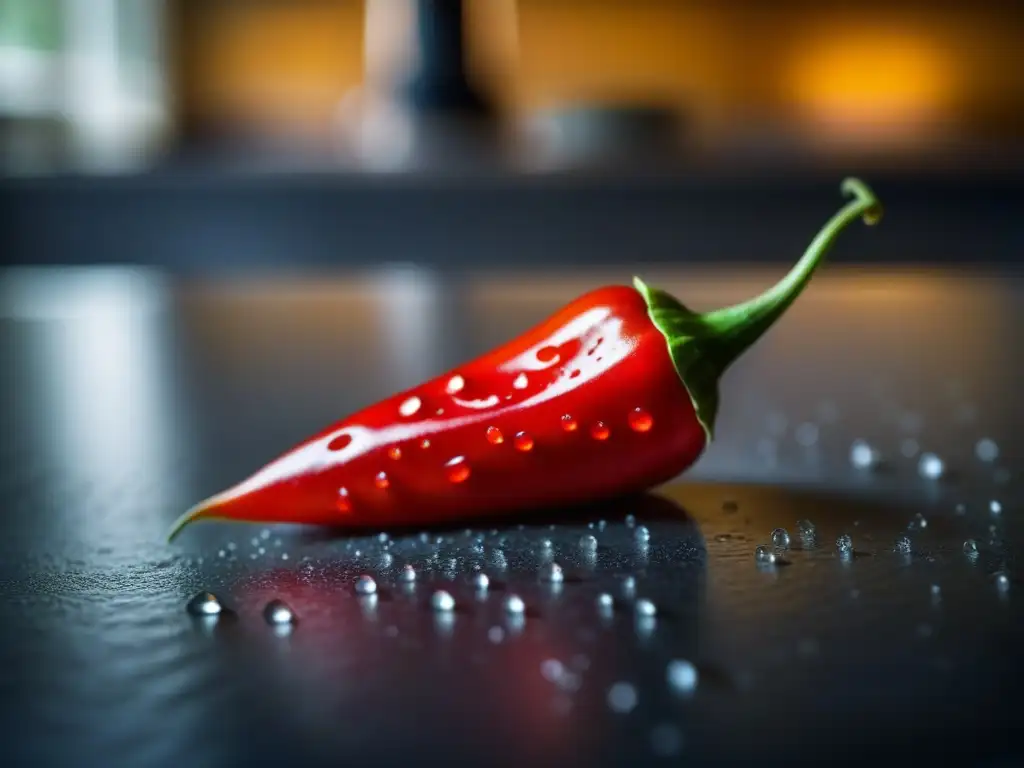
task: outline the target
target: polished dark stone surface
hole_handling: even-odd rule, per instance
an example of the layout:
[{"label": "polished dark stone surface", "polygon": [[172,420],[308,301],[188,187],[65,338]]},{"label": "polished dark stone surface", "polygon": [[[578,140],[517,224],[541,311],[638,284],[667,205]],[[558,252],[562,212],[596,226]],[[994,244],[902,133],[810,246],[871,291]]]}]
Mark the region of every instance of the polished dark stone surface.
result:
[{"label": "polished dark stone surface", "polygon": [[[823,273],[780,325],[726,375],[718,440],[689,475],[653,496],[617,501],[570,515],[544,515],[429,533],[349,539],[313,530],[201,524],[168,547],[161,536],[186,505],[239,479],[278,452],[342,414],[459,362],[526,327],[589,286],[629,279],[628,269],[535,280],[516,274],[454,280],[419,270],[386,270],[347,279],[183,282],[143,271],[7,272],[0,277],[0,652],[5,765],[157,765],[363,764],[634,765],[743,759],[769,765],[807,759],[846,763],[893,757],[973,765],[1020,765],[1024,752],[1017,737],[1024,634],[1019,383],[1024,357],[1019,341],[1024,283],[1013,274],[845,269]],[[732,274],[669,271],[645,276],[701,310],[748,296],[777,276],[761,270]],[[753,552],[779,525],[788,529],[793,545],[774,566],[758,566]],[[185,604],[200,589],[217,593],[231,611],[215,620],[190,618]],[[887,461],[878,471],[857,470],[848,459],[854,439],[867,439]],[[283,599],[299,618],[289,632],[266,625],[261,611],[271,599]],[[673,659],[695,663],[700,681],[690,694],[671,686],[667,670]],[[938,481],[921,477],[911,441],[943,458],[947,475]],[[458,606],[450,616],[431,610],[433,591],[449,590]],[[354,580],[365,572],[379,582],[376,598],[355,595]],[[979,438],[995,440],[1000,456],[986,463],[974,455]],[[565,568],[561,586],[537,577],[550,558]],[[528,606],[522,621],[505,613],[504,599],[515,592]],[[844,532],[853,538],[854,556],[838,557],[833,543]],[[594,601],[603,590],[615,596],[616,609],[603,615]],[[798,519],[816,524],[817,543],[800,540]],[[486,594],[470,583],[478,567],[492,579]],[[399,579],[407,562],[420,572],[413,588]],[[643,547],[627,514],[651,531]],[[657,617],[637,615],[642,599],[654,601]],[[909,556],[893,550],[904,533],[913,543]],[[976,560],[963,555],[968,537],[979,543]],[[588,534],[599,540],[593,556],[579,541]]]}]

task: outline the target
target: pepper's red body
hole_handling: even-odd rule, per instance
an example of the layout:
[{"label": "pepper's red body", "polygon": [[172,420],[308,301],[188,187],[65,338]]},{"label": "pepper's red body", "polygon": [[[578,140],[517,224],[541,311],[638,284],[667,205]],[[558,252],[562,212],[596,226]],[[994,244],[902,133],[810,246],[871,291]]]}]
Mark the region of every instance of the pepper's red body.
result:
[{"label": "pepper's red body", "polygon": [[322,431],[266,467],[240,485],[204,503],[198,516],[341,526],[406,526],[592,499],[646,489],[682,473],[702,453],[706,439],[687,392],[675,370],[664,337],[650,320],[647,304],[635,288],[618,286],[599,289],[579,298],[524,335],[452,371],[364,409]]},{"label": "pepper's red body", "polygon": [[799,294],[839,232],[859,217],[872,224],[882,215],[877,199],[862,182],[850,179],[842,187],[855,197],[827,223],[789,274],[775,286],[745,303],[698,315],[667,294],[634,280],[635,287],[616,286],[599,289],[580,297],[522,336],[441,376],[364,409],[322,431],[238,485],[192,508],[174,525],[172,536],[190,521],[203,518],[381,528],[441,523],[642,491],[666,481],[688,468],[700,455],[711,433],[718,403],[717,381],[726,368],[774,323]]}]

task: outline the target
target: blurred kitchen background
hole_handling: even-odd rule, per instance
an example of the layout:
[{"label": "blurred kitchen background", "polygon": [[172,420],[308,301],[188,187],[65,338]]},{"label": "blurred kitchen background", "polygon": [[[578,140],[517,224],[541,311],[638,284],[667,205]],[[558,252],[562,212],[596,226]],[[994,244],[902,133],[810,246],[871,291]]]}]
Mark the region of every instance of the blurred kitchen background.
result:
[{"label": "blurred kitchen background", "polygon": [[1023,244],[1024,176],[1024,11],[1002,2],[659,0],[0,0],[0,249],[3,264],[139,263],[181,270],[357,266],[401,262],[443,268],[789,260],[835,206],[841,176],[855,172],[871,181],[893,212],[882,235],[853,233],[837,252],[839,261],[1014,263]]},{"label": "blurred kitchen background", "polygon": [[451,368],[522,331],[579,293],[638,274],[700,310],[741,302],[779,278],[843,201],[838,185],[850,173],[868,180],[888,208],[880,227],[851,226],[806,295],[725,381],[721,435],[694,477],[843,482],[863,480],[848,471],[851,440],[867,438],[906,466],[892,480],[916,489],[918,452],[937,450],[951,465],[984,436],[1009,446],[1006,426],[1018,423],[1022,279],[1013,275],[1024,249],[1024,14],[1009,3],[896,0],[461,0],[0,0],[0,291],[0,465],[59,472],[112,488],[124,481],[151,501],[153,512],[87,517],[95,541],[131,534],[149,542],[189,504],[225,486],[335,417]]}]

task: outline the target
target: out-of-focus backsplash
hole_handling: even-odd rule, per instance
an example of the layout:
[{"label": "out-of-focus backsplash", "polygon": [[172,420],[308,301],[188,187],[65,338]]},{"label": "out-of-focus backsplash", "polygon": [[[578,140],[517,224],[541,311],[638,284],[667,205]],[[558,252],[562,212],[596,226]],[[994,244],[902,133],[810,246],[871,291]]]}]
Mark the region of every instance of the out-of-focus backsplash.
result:
[{"label": "out-of-focus backsplash", "polygon": [[[432,0],[308,0],[244,2],[218,0],[0,0],[0,173],[113,172],[232,157],[242,167],[397,169],[408,167],[424,119],[453,118],[435,131],[455,139],[427,142],[428,152],[444,154],[446,164],[480,132],[459,132],[474,98],[487,103],[494,126],[496,152],[519,170],[594,164],[642,157],[650,165],[791,164],[1007,167],[1023,156],[1024,70],[1017,65],[1024,15],[1010,3],[840,2],[715,2],[491,0],[485,3]],[[407,98],[416,76],[430,103]]]}]

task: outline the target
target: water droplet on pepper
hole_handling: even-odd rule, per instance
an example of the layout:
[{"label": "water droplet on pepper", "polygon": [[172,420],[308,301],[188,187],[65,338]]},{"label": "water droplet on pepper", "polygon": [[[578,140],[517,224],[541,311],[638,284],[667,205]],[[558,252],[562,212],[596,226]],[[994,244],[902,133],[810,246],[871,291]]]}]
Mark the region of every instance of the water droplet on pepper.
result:
[{"label": "water droplet on pepper", "polygon": [[489,442],[494,445],[501,445],[504,441],[504,437],[500,429],[494,426],[489,426],[486,431],[486,437]]},{"label": "water droplet on pepper", "polygon": [[386,472],[382,471],[375,476],[374,483],[376,487],[382,490],[386,489],[390,486],[390,481]]},{"label": "water droplet on pepper", "polygon": [[343,487],[339,489],[335,504],[337,510],[342,513],[348,513],[352,511],[351,502],[347,488]]},{"label": "water droplet on pepper", "polygon": [[339,451],[344,449],[352,442],[352,438],[350,434],[342,434],[330,441],[327,446],[328,450],[333,451]]},{"label": "water droplet on pepper", "polygon": [[628,419],[630,427],[635,431],[639,433],[644,433],[649,431],[653,426],[653,419],[649,413],[638,407],[631,412]]},{"label": "water droplet on pepper", "polygon": [[514,438],[514,445],[517,450],[524,452],[532,450],[534,443],[533,439],[527,432],[518,432]]},{"label": "water droplet on pepper", "polygon": [[197,616],[215,616],[220,614],[223,609],[220,600],[213,594],[209,592],[201,592],[193,597],[189,602],[187,606],[187,612],[192,615]]},{"label": "water droplet on pepper", "polygon": [[536,354],[538,361],[545,363],[550,363],[556,361],[559,357],[558,348],[549,345],[538,350]]},{"label": "water droplet on pepper", "polygon": [[594,424],[591,429],[591,435],[594,439],[602,441],[607,439],[610,435],[610,430],[605,423],[599,421]]},{"label": "water droplet on pepper", "polygon": [[470,469],[463,456],[459,456],[452,459],[446,464],[447,474],[449,481],[453,483],[463,483],[470,475]]},{"label": "water droplet on pepper", "polygon": [[410,417],[416,414],[419,410],[422,404],[422,402],[419,397],[413,396],[404,401],[399,407],[399,411],[402,416]]},{"label": "water droplet on pepper", "polygon": [[401,448],[397,446],[393,446],[388,449],[388,455],[391,459],[396,460],[400,459],[402,454]]},{"label": "water droplet on pepper", "polygon": [[577,430],[578,424],[574,418],[569,414],[564,414],[561,419],[562,429],[567,432],[573,432]]}]

